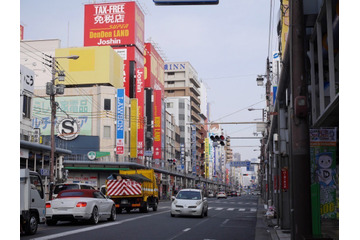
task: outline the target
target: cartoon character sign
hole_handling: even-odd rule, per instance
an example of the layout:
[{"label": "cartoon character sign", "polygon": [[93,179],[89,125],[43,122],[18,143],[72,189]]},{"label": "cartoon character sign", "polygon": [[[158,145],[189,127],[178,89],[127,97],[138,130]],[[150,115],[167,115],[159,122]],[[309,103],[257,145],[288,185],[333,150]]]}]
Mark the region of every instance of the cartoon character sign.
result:
[{"label": "cartoon character sign", "polygon": [[328,153],[321,153],[316,156],[316,157],[318,168],[316,171],[320,185],[325,186],[333,186],[335,183],[334,178],[335,174],[335,170],[332,166],[333,162],[332,153],[326,152]]}]

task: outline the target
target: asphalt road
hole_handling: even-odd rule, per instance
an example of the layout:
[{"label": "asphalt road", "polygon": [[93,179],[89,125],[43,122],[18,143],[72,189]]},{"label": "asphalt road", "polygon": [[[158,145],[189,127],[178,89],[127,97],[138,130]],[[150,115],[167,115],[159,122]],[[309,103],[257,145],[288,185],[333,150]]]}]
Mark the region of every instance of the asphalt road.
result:
[{"label": "asphalt road", "polygon": [[59,239],[74,240],[83,239],[87,240],[108,239],[117,239],[136,240],[140,239],[153,240],[230,240],[234,239],[239,240],[250,240],[255,239],[255,235],[257,222],[258,200],[258,196],[246,195],[238,197],[229,197],[226,199],[220,199],[212,198],[208,199],[209,205],[208,217],[201,218],[189,217],[176,217],[172,218],[170,215],[170,201],[160,202],[158,207],[158,211],[154,212],[151,210],[147,213],[140,213],[134,210],[129,213],[118,214],[116,222],[101,222],[97,225],[91,225],[84,223],[59,222],[56,226],[39,225],[37,234],[32,236],[21,236],[21,240],[34,239],[40,240],[47,239]]}]

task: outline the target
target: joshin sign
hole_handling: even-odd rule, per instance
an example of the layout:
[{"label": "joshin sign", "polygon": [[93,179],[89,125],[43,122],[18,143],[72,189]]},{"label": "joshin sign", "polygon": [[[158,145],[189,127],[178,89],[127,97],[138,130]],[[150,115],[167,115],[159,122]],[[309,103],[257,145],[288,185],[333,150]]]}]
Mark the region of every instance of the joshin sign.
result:
[{"label": "joshin sign", "polygon": [[119,2],[117,3],[91,4],[85,5],[84,34],[84,46],[94,46],[117,45],[135,44],[141,52],[143,51],[144,39],[144,16],[135,2]]}]

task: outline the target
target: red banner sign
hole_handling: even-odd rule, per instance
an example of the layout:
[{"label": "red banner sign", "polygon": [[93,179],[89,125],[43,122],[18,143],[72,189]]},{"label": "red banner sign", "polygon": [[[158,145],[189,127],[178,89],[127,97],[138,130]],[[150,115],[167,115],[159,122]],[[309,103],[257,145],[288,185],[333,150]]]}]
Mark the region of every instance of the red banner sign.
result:
[{"label": "red banner sign", "polygon": [[154,150],[153,157],[155,159],[161,159],[162,154],[161,143],[161,129],[162,131],[161,122],[161,110],[162,112],[161,105],[161,91],[159,90],[154,90],[154,112],[153,110],[154,116],[154,123],[153,134],[154,138],[153,145]]},{"label": "red banner sign", "polygon": [[135,2],[119,2],[115,3],[91,4],[85,5],[84,34],[84,46],[103,46],[108,45],[117,46],[133,44],[142,52],[144,48],[144,16],[143,14]]},{"label": "red banner sign", "polygon": [[138,119],[139,117],[138,124],[138,156],[140,157],[144,156],[144,147],[145,149],[144,140],[144,125],[145,121],[144,116],[144,68],[137,68],[136,71],[136,84],[137,82],[136,91],[136,97],[138,100]]},{"label": "red banner sign", "polygon": [[288,168],[282,168],[281,171],[281,178],[282,186],[282,190],[288,190],[289,187],[288,182],[289,184],[288,175]]}]

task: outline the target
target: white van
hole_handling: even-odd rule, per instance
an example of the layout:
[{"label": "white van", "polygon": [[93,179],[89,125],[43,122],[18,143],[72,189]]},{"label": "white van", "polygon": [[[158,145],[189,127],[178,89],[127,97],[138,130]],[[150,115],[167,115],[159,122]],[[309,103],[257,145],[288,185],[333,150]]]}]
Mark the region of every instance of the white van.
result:
[{"label": "white van", "polygon": [[78,183],[64,183],[62,184],[56,184],[54,190],[52,197],[52,199],[55,199],[60,191],[66,190],[79,189],[95,189],[94,187],[88,184]]}]

